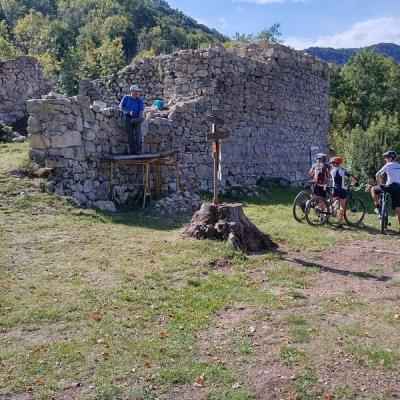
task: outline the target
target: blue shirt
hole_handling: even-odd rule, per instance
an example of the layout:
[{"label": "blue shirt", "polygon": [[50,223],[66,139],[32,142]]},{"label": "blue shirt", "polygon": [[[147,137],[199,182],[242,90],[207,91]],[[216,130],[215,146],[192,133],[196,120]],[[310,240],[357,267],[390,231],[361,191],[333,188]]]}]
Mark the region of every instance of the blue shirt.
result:
[{"label": "blue shirt", "polygon": [[120,104],[120,108],[124,111],[132,112],[133,113],[132,117],[137,118],[139,117],[140,113],[140,112],[144,111],[144,104],[143,100],[139,97],[137,97],[134,99],[129,95],[125,95],[122,100]]}]

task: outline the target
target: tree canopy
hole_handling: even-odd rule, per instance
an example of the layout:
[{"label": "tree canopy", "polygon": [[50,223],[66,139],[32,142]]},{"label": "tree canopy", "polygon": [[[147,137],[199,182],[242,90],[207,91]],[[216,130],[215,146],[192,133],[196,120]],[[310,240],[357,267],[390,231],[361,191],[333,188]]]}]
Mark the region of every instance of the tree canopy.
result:
[{"label": "tree canopy", "polygon": [[352,57],[348,63],[341,69],[334,68],[331,72],[331,97],[330,101],[331,113],[331,142],[336,152],[344,154],[354,171],[366,182],[373,177],[382,161],[381,153],[391,148],[400,151],[400,128],[398,111],[400,110],[400,65],[392,59],[379,54],[371,49],[367,49]]},{"label": "tree canopy", "polygon": [[37,57],[46,74],[55,80],[56,84],[60,90],[69,93],[74,92],[78,81],[83,78],[95,79],[115,72],[141,53],[151,55],[166,53],[183,48],[196,48],[207,43],[228,39],[216,31],[198,23],[193,19],[172,8],[164,0],[104,0],[100,2],[93,0],[0,0],[0,59],[11,58],[19,54],[27,54]]}]

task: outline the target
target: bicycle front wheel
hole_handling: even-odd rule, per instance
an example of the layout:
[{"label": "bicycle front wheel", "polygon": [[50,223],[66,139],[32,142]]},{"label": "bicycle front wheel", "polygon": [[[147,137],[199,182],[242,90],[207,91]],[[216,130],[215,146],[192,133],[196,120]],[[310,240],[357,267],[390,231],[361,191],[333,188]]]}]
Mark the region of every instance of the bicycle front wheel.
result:
[{"label": "bicycle front wheel", "polygon": [[305,219],[305,211],[307,203],[310,198],[310,193],[307,191],[301,191],[296,197],[293,204],[293,217],[294,217],[296,221],[301,222]]},{"label": "bicycle front wheel", "polygon": [[387,201],[383,201],[381,206],[381,210],[380,229],[380,233],[383,234],[384,234],[388,224],[388,214],[387,205]]},{"label": "bicycle front wheel", "polygon": [[363,220],[365,215],[365,208],[364,204],[361,199],[355,198],[350,198],[346,203],[345,211],[344,214],[344,218],[347,224],[351,226],[356,226],[360,224]]},{"label": "bicycle front wheel", "polygon": [[320,226],[325,224],[328,220],[330,215],[330,211],[328,202],[323,197],[315,196],[308,202],[306,208],[305,217],[308,223],[313,226]]}]

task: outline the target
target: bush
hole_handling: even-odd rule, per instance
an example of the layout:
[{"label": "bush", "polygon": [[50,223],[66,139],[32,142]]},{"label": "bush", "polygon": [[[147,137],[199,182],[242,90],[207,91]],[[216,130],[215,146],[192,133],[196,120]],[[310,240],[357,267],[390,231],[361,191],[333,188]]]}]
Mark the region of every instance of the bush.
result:
[{"label": "bush", "polygon": [[12,128],[0,122],[0,143],[7,143],[11,142],[13,137],[12,134]]},{"label": "bush", "polygon": [[400,152],[400,129],[399,116],[396,114],[392,116],[382,116],[366,130],[364,130],[359,126],[352,130],[346,158],[348,166],[352,172],[362,184],[369,184],[375,182],[375,174],[384,164],[382,154],[390,149]]}]

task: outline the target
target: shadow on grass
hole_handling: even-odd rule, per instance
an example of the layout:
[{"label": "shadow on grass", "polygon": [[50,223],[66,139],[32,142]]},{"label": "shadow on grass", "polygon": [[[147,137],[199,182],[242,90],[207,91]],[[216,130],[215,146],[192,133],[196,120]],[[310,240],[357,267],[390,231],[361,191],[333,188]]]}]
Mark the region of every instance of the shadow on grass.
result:
[{"label": "shadow on grass", "polygon": [[386,282],[392,279],[392,277],[383,275],[382,276],[378,276],[374,274],[366,272],[358,271],[352,271],[325,266],[314,262],[310,262],[296,258],[292,258],[294,259],[288,260],[304,267],[318,269],[323,272],[324,272],[346,276],[354,276],[363,279],[371,280],[369,279],[375,280],[381,282]]},{"label": "shadow on grass", "polygon": [[152,214],[148,209],[140,210],[137,209],[129,211],[119,211],[115,213],[109,213],[97,211],[102,215],[106,216],[109,221],[116,224],[121,224],[132,227],[138,227],[156,230],[166,231],[180,229],[189,223],[191,216],[190,214],[169,216]]}]

